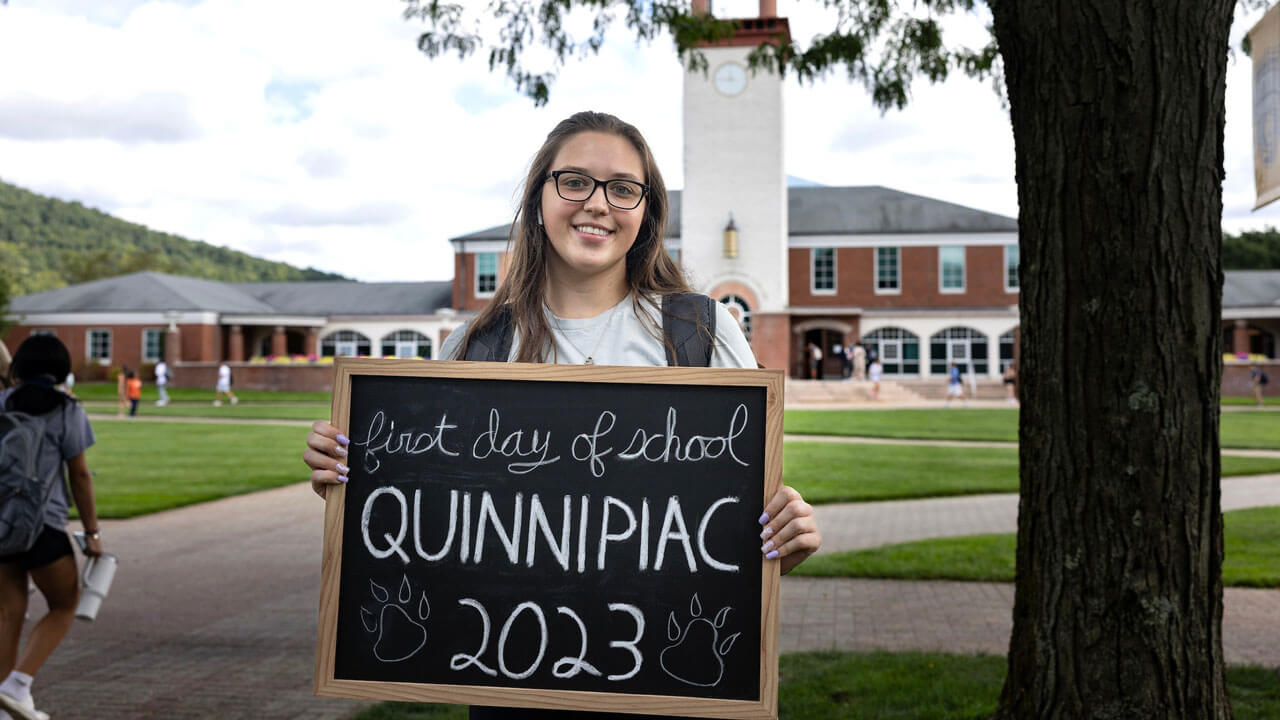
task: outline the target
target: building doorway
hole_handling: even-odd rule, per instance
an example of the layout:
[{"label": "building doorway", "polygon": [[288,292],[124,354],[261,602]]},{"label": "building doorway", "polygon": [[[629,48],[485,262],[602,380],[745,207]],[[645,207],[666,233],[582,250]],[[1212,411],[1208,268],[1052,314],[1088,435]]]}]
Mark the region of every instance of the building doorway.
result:
[{"label": "building doorway", "polygon": [[833,351],[836,346],[843,346],[845,339],[844,334],[840,331],[823,328],[816,328],[805,331],[802,352],[811,354],[813,347],[817,347],[821,353],[821,360],[815,364],[811,360],[809,354],[804,357],[804,377],[808,379],[841,378],[842,359]]}]

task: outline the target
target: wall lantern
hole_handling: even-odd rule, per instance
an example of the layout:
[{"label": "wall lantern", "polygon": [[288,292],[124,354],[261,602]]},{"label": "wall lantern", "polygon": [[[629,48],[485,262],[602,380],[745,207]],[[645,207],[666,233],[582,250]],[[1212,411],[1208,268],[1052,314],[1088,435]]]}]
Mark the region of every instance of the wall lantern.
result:
[{"label": "wall lantern", "polygon": [[737,258],[739,253],[738,232],[733,220],[732,215],[730,215],[730,219],[723,232],[723,253],[725,258]]}]

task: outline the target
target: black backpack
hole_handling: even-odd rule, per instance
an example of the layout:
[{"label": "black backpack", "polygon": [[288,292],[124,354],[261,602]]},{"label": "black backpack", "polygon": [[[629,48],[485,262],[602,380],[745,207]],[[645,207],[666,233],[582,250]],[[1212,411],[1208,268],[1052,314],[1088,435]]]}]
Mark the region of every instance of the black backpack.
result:
[{"label": "black backpack", "polygon": [[41,451],[48,439],[45,434],[46,423],[43,417],[15,411],[0,413],[0,556],[27,551],[33,546],[43,527],[45,509],[61,476],[61,463],[56,464],[42,475],[37,467]]},{"label": "black backpack", "polygon": [[[716,329],[716,302],[708,296],[696,293],[672,293],[662,297],[663,332],[667,342],[667,366],[698,367],[709,367]],[[495,361],[504,362],[509,358],[514,332],[514,325],[509,307],[503,307],[494,322],[471,338],[464,359],[474,361]]]}]

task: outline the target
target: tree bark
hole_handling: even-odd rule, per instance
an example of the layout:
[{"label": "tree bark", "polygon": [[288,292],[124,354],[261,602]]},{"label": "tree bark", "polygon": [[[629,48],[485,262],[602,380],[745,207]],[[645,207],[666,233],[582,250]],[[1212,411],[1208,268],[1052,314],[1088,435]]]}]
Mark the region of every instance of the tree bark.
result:
[{"label": "tree bark", "polygon": [[990,0],[1004,64],[1015,140],[1021,252],[1021,479],[1014,623],[998,719],[1230,719],[1221,637],[1223,551],[1218,437],[1222,274],[1220,267],[1225,76],[1233,0],[1172,3],[1155,0],[1088,0],[1063,4],[1050,0]]}]

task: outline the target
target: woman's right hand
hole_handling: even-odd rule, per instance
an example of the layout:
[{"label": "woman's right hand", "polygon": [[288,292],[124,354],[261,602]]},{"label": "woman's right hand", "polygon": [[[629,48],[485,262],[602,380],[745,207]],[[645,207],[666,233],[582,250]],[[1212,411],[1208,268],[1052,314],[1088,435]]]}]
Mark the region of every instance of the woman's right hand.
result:
[{"label": "woman's right hand", "polygon": [[303,455],[303,460],[311,470],[311,488],[323,499],[330,485],[347,482],[348,468],[346,464],[347,460],[349,440],[340,430],[326,421],[318,420],[312,424],[312,432],[306,437],[307,448]]}]

